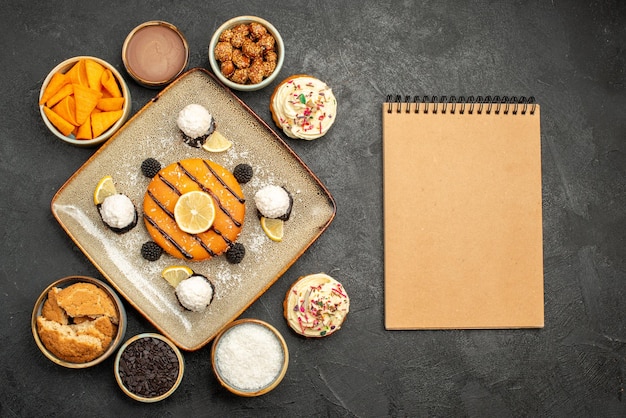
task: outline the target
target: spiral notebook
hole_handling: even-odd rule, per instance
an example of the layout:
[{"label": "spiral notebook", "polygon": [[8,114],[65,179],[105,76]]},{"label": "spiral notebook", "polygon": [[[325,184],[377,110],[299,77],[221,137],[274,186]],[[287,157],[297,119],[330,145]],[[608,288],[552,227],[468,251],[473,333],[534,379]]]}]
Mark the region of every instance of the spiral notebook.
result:
[{"label": "spiral notebook", "polygon": [[485,97],[415,97],[388,96],[382,108],[384,197],[384,277],[385,325],[387,329],[476,329],[541,328],[544,324],[540,110],[533,98]]}]

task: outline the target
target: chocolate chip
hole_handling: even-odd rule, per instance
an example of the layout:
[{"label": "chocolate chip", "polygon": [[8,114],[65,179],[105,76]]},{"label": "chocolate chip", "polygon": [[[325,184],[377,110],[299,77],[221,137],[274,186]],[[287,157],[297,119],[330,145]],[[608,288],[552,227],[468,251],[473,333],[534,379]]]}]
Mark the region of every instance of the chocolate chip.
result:
[{"label": "chocolate chip", "polygon": [[151,337],[144,337],[133,342],[126,347],[120,357],[119,366],[119,375],[124,386],[132,393],[141,397],[150,398],[161,396],[170,390],[174,385],[179,373],[180,367],[177,355],[169,345],[159,339]]}]

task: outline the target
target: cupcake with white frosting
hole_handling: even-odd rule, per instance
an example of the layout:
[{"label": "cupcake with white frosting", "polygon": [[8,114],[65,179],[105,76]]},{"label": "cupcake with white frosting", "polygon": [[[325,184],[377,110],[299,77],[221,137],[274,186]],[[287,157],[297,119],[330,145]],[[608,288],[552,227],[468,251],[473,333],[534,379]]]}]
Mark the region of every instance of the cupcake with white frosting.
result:
[{"label": "cupcake with white frosting", "polygon": [[287,292],[284,302],[284,316],[288,324],[297,334],[309,338],[316,338],[328,336],[340,329],[348,314],[350,306],[350,300],[342,284],[330,276],[324,273],[318,273],[300,277]]},{"label": "cupcake with white frosting", "polygon": [[293,75],[282,82],[275,88],[270,101],[270,109],[274,122],[288,137],[296,139],[313,140],[324,136],[335,121],[337,112],[337,102],[332,90],[327,84],[316,78],[308,75]]}]

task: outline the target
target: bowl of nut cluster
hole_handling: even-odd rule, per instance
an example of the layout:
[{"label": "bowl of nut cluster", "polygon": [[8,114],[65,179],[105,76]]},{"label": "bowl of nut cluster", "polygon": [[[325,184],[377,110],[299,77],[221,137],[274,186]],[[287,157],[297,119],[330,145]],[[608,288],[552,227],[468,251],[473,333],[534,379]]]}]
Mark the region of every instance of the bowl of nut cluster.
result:
[{"label": "bowl of nut cluster", "polygon": [[252,91],[261,89],[269,85],[276,78],[282,67],[284,59],[284,43],[278,30],[269,22],[256,16],[240,16],[231,19],[222,24],[215,32],[210,41],[208,49],[209,63],[214,73],[221,82],[232,89],[244,91]]},{"label": "bowl of nut cluster", "polygon": [[91,367],[102,362],[114,353],[121,343],[126,331],[126,313],[123,304],[112,288],[101,281],[94,278],[83,276],[70,276],[55,281],[44,290],[36,301],[32,314],[31,322],[32,332],[37,345],[45,357],[57,364],[69,368],[79,369]]},{"label": "bowl of nut cluster", "polygon": [[45,124],[54,135],[65,142],[80,147],[93,147],[106,141],[125,123],[131,112],[131,101],[130,92],[124,79],[114,66],[100,58],[89,56],[78,56],[65,60],[54,67],[43,81],[39,96],[39,105],[41,116]]}]

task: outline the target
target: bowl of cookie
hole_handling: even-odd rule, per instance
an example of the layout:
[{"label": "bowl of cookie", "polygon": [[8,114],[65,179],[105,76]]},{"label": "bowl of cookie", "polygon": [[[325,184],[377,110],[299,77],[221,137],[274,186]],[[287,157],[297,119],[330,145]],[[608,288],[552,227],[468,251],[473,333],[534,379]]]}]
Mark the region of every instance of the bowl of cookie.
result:
[{"label": "bowl of cookie", "polygon": [[285,50],[283,39],[277,29],[267,20],[254,16],[240,16],[227,20],[216,30],[211,39],[208,48],[208,57],[211,68],[218,79],[229,88],[241,91],[253,91],[261,89],[272,83],[280,71],[284,62]]},{"label": "bowl of cookie", "polygon": [[125,309],[120,299],[112,288],[100,280],[85,276],[68,276],[51,283],[39,296],[34,306],[31,319],[31,325],[33,336],[38,347],[45,357],[57,364],[68,368],[81,369],[90,367],[102,362],[114,353],[120,345],[125,334],[127,321]]},{"label": "bowl of cookie", "polygon": [[124,79],[114,66],[99,58],[91,56],[76,56],[63,61],[51,70],[42,83],[38,102],[42,119],[50,132],[63,141],[72,145],[82,147],[93,147],[101,144],[110,138],[127,120],[132,110],[130,92]]}]

